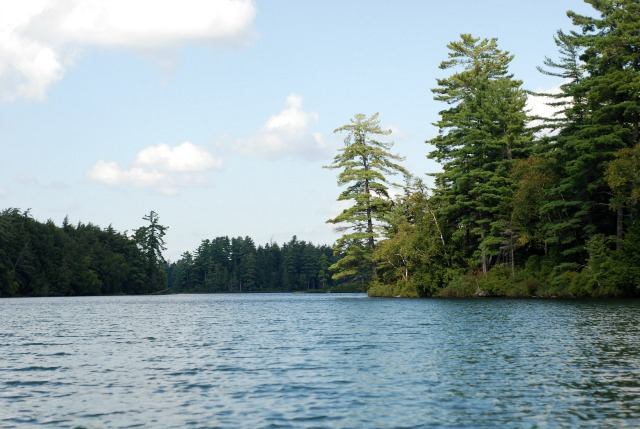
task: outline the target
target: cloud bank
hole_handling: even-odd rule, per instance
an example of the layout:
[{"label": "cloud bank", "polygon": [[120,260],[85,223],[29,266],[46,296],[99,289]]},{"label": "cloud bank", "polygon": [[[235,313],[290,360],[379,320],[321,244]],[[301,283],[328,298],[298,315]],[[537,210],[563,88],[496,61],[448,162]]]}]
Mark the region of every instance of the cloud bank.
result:
[{"label": "cloud bank", "polygon": [[173,53],[186,45],[196,43],[216,46],[244,44],[252,34],[256,10],[253,0],[98,0],[0,0],[1,9],[0,18],[0,98],[6,101],[18,99],[43,99],[49,87],[62,77],[82,49],[90,47],[100,47],[133,50],[157,55],[161,53]]},{"label": "cloud bank", "polygon": [[147,188],[165,195],[177,195],[181,188],[191,187],[206,186],[208,182],[204,173],[222,168],[223,164],[222,160],[215,158],[204,149],[189,142],[185,142],[174,147],[164,144],[148,147],[139,152],[129,168],[123,169],[115,162],[99,160],[86,175],[91,180],[108,186],[119,187],[130,187]]},{"label": "cloud bank", "polygon": [[238,154],[263,159],[274,159],[290,157],[297,157],[311,160],[325,158],[331,149],[324,142],[320,133],[310,132],[311,125],[317,122],[318,114],[311,112],[305,112],[302,108],[302,98],[296,94],[290,94],[286,100],[286,108],[266,121],[261,129],[248,138],[237,139],[233,145],[232,151]]}]

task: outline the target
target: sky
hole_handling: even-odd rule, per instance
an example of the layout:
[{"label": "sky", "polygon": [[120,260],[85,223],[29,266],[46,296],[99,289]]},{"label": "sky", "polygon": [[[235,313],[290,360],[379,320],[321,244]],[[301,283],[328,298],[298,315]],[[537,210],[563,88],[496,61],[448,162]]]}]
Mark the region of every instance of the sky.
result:
[{"label": "sky", "polygon": [[[176,261],[185,251],[193,252],[203,240],[221,236],[254,238],[256,245],[287,242],[293,237],[317,244],[332,244],[338,235],[327,221],[346,207],[336,201],[341,190],[336,183],[336,171],[321,168],[331,163],[345,136],[333,131],[359,113],[378,114],[383,128],[392,130],[393,152],[405,157],[404,165],[413,175],[429,180],[427,174],[439,171],[439,166],[425,156],[432,150],[425,142],[437,135],[438,112],[447,107],[432,99],[436,80],[452,73],[437,66],[447,57],[447,44],[466,32],[480,38],[498,38],[499,47],[515,55],[510,71],[530,90],[553,90],[562,82],[536,71],[546,56],[557,57],[554,32],[573,28],[565,12],[571,10],[592,15],[592,9],[581,0],[253,0],[0,0],[0,208],[28,209],[35,219],[60,225],[67,215],[72,225],[81,222],[130,232],[146,224],[142,217],[155,210],[162,225],[167,226],[165,259]],[[530,103],[535,112],[546,107],[537,100]]]}]

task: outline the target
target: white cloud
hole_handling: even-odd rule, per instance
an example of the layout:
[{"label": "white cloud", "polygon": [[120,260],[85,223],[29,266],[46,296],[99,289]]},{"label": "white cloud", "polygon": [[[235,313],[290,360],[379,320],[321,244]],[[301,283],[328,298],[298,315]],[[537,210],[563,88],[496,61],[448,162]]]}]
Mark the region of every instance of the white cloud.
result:
[{"label": "white cloud", "polygon": [[173,173],[178,173],[201,172],[222,167],[222,161],[214,158],[207,152],[189,142],[185,142],[180,145],[173,148],[166,144],[162,144],[146,148],[139,152],[135,158],[134,165],[141,168],[156,169],[166,172]]},{"label": "white cloud", "polygon": [[[551,97],[538,95],[533,95],[529,94],[527,98],[526,108],[529,110],[529,115],[534,116],[538,116],[544,118],[555,118],[561,112],[561,107],[549,105],[549,103],[558,102],[559,100]],[[561,92],[560,85],[550,88],[541,88],[535,91],[537,94],[558,94]],[[530,126],[538,126],[542,124],[542,120],[536,120],[531,122]]]},{"label": "white cloud", "polygon": [[9,195],[9,191],[7,189],[0,187],[0,198],[3,198],[8,196]]},{"label": "white cloud", "polygon": [[23,34],[31,19],[43,10],[47,2],[46,0],[28,0],[12,2],[5,0],[0,3],[2,10],[0,17],[0,99],[11,100],[15,98],[38,99],[43,98],[45,92],[48,87],[62,76],[63,68],[59,55],[51,46],[28,37]]},{"label": "white cloud", "polygon": [[180,188],[199,186],[207,186],[207,181],[204,172],[221,169],[223,165],[222,160],[213,157],[209,152],[189,142],[185,142],[174,147],[164,144],[148,147],[140,151],[136,156],[130,168],[126,169],[121,168],[117,163],[99,160],[87,174],[88,178],[96,182],[115,187],[124,187],[131,186],[151,189],[166,195],[174,195],[178,193]]},{"label": "white cloud", "polygon": [[268,119],[260,130],[250,137],[236,140],[232,149],[237,153],[262,159],[271,159],[289,157],[298,157],[306,159],[324,159],[330,151],[329,145],[325,144],[320,133],[314,133],[309,130],[311,124],[318,122],[318,114],[311,112],[302,111],[302,98],[296,94],[290,94],[286,100],[286,108]]},{"label": "white cloud", "polygon": [[0,99],[11,100],[18,98],[29,99],[42,99],[51,85],[62,77],[66,68],[70,65],[80,49],[93,46],[134,50],[152,54],[167,53],[173,55],[175,51],[188,44],[195,43],[217,46],[222,44],[233,45],[245,43],[253,33],[252,25],[257,11],[252,0],[34,0],[0,0],[1,11],[0,16]]}]

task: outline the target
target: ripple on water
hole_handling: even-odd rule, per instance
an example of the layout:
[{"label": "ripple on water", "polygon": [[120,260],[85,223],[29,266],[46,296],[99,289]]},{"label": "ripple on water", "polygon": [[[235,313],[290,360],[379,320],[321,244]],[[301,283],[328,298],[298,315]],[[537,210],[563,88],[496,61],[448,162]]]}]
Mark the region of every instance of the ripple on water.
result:
[{"label": "ripple on water", "polygon": [[0,364],[0,427],[290,427],[449,427],[468,428],[557,427],[640,428],[640,303],[624,301],[404,300],[371,300],[358,296],[266,295],[252,295],[62,298],[0,302],[0,314],[12,323],[0,325],[2,356]]},{"label": "ripple on water", "polygon": [[12,369],[12,371],[21,372],[28,372],[47,371],[55,371],[61,369],[62,369],[62,367],[58,367],[32,366],[27,366],[29,367],[16,368]]}]

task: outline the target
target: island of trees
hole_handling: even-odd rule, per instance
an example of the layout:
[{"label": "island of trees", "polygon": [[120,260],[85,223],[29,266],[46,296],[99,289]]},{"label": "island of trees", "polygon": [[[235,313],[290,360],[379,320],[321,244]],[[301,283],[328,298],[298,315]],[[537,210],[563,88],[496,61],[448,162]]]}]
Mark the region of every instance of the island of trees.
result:
[{"label": "island of trees", "polygon": [[[431,91],[444,108],[435,122],[439,134],[428,142],[427,156],[441,164],[441,171],[432,174],[432,189],[405,169],[379,124],[378,115],[357,114],[336,132],[343,133],[346,141],[328,168],[337,171],[338,184],[345,188],[337,199],[351,202],[348,208],[329,221],[343,233],[333,247],[300,241],[295,236],[287,243],[256,246],[250,237],[205,239],[194,252],[185,252],[178,261],[167,263],[162,256],[165,230],[154,211],[143,218],[148,224],[129,234],[90,225],[41,223],[15,208],[0,212],[0,296],[99,294],[137,294],[171,292],[225,292],[367,290],[370,296],[424,296],[603,297],[640,295],[640,224],[637,220],[640,191],[640,4],[635,0],[585,0],[594,10],[595,18],[568,11],[575,29],[554,35],[559,53],[545,60],[539,71],[562,80],[558,93],[530,94],[508,69],[514,56],[499,47],[497,40],[479,38],[466,34],[448,44],[449,54],[439,65],[444,75]],[[557,113],[548,119],[531,115],[525,106],[529,95],[547,96]]]}]

